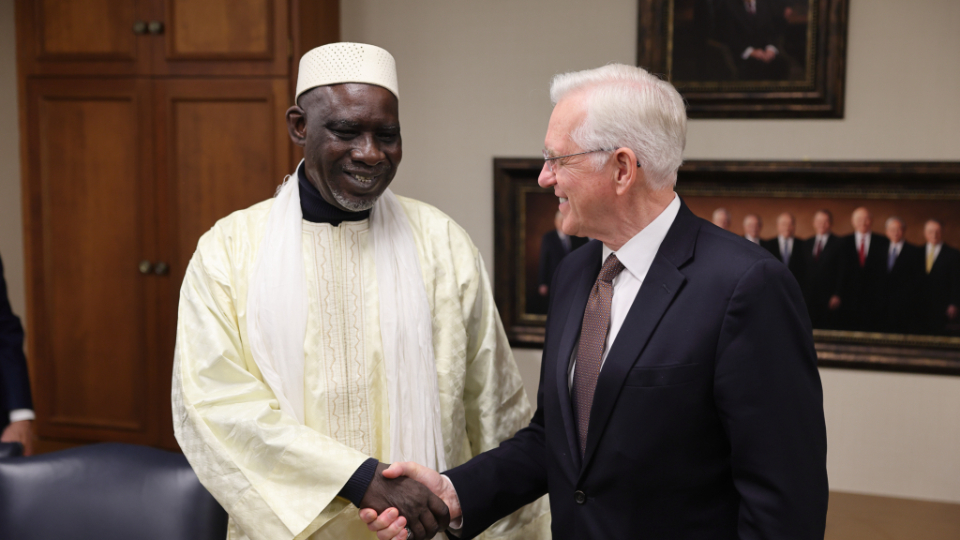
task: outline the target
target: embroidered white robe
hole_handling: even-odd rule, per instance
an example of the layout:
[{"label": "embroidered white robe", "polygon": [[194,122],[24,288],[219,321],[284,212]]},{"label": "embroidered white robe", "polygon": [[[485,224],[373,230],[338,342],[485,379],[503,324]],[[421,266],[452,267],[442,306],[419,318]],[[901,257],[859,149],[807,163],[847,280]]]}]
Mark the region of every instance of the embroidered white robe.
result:
[{"label": "embroidered white robe", "polygon": [[[379,320],[378,288],[368,220],[330,225],[304,222],[302,242],[309,304],[304,361],[304,426],[281,409],[258,369],[247,344],[246,301],[249,282],[272,199],[222,219],[200,239],[181,288],[172,394],[174,429],[181,447],[202,482],[230,514],[229,539],[375,539],[359,518],[356,507],[336,494],[368,456],[389,463],[390,422]],[[400,197],[415,238],[431,311],[446,461],[451,467],[495,446],[527,424],[532,413],[495,306],[484,264],[466,232],[433,206]],[[545,498],[502,520],[485,534],[487,538],[549,539],[549,515]]]}]

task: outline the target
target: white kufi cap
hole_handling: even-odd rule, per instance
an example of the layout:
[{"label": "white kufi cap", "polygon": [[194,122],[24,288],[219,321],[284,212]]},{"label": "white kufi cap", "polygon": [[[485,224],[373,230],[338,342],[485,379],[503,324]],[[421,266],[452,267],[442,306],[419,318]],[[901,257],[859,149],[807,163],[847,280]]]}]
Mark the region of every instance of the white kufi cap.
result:
[{"label": "white kufi cap", "polygon": [[367,44],[344,42],[338,42],[312,49],[303,56],[300,61],[295,101],[306,91],[319,86],[347,83],[363,83],[384,87],[399,98],[395,61],[392,55],[382,48]]}]

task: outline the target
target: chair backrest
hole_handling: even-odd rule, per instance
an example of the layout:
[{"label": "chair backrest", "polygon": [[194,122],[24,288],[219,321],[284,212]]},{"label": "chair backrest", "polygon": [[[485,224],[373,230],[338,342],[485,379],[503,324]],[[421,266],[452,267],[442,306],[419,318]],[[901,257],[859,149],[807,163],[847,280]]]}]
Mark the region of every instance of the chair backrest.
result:
[{"label": "chair backrest", "polygon": [[18,539],[123,540],[134,538],[145,540],[222,540],[226,537],[227,515],[202,485],[183,455],[142,446],[110,443],[80,447],[33,457],[0,459],[0,538]]},{"label": "chair backrest", "polygon": [[17,457],[22,455],[23,451],[23,447],[21,443],[17,442],[11,443],[0,443],[0,458]]}]

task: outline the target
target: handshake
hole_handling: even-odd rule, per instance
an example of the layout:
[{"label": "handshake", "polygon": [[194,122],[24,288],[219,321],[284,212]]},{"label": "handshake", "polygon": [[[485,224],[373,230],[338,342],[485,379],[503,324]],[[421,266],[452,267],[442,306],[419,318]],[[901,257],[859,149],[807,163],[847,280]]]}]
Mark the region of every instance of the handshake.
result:
[{"label": "handshake", "polygon": [[380,540],[423,540],[431,538],[448,527],[450,523],[459,521],[461,513],[456,492],[450,480],[433,470],[413,462],[399,462],[391,465],[379,464],[373,479],[361,501],[359,515],[371,531],[375,532]]}]

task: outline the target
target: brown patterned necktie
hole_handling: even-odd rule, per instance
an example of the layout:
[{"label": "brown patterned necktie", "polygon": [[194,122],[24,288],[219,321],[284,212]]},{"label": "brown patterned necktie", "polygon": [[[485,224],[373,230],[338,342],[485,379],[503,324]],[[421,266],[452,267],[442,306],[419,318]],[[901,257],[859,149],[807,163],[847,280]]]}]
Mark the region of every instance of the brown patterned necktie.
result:
[{"label": "brown patterned necktie", "polygon": [[611,254],[604,263],[590,294],[584,314],[576,362],[572,392],[572,401],[576,418],[581,458],[585,453],[590,414],[597,382],[600,370],[603,351],[609,329],[613,288],[612,282],[624,267],[615,254]]}]

